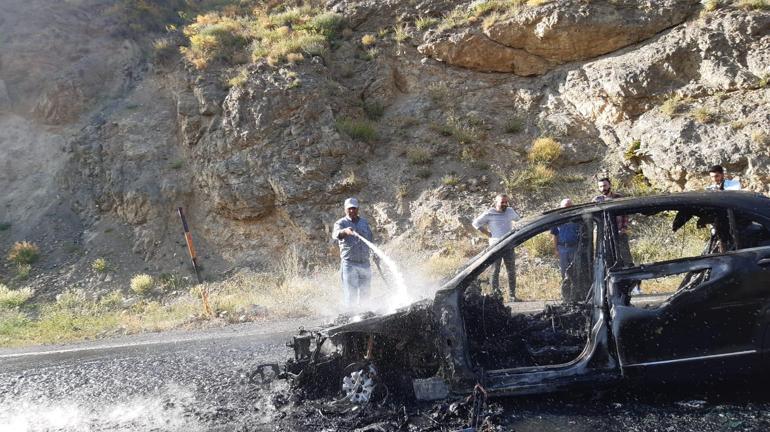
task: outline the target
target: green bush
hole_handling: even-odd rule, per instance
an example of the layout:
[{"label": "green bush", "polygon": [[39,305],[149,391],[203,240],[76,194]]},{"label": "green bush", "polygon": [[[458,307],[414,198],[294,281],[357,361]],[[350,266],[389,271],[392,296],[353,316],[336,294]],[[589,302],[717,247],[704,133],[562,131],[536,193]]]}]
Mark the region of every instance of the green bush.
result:
[{"label": "green bush", "polygon": [[27,264],[32,264],[38,260],[40,255],[38,246],[33,243],[24,241],[14,243],[6,259],[18,265]]},{"label": "green bush", "polygon": [[363,106],[364,111],[369,119],[374,121],[378,120],[383,116],[385,108],[383,104],[376,100],[371,101],[364,101]]},{"label": "green bush", "polygon": [[512,117],[507,119],[504,125],[504,131],[510,134],[514,134],[518,133],[522,131],[524,127],[524,123],[522,119],[518,117]]},{"label": "green bush", "polygon": [[131,278],[130,284],[130,289],[135,293],[139,295],[146,295],[150,293],[153,289],[155,284],[152,276],[145,274],[139,274]]},{"label": "green bush", "polygon": [[353,139],[361,141],[373,141],[376,137],[376,130],[373,124],[369,121],[346,118],[336,120],[336,126],[337,130]]}]

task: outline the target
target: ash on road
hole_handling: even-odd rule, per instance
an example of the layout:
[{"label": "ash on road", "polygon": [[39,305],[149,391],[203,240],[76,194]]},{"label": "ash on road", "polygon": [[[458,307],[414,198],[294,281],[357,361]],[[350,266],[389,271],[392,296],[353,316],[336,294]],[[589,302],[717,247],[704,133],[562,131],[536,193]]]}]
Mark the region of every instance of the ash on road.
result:
[{"label": "ash on road", "polygon": [[[287,321],[234,326],[214,331],[148,335],[107,342],[82,344],[63,347],[0,351],[0,432],[47,431],[323,431],[450,431],[460,429],[468,419],[462,403],[412,404],[405,406],[392,400],[354,410],[334,406],[328,401],[296,401],[286,383],[279,380],[266,385],[255,382],[253,372],[259,364],[285,361],[291,354],[285,343],[301,323]],[[761,390],[743,394],[736,391],[726,395],[690,394],[668,395],[636,390],[598,395],[558,395],[494,400],[485,408],[486,430],[545,431],[756,431],[770,429],[770,397]]]}]

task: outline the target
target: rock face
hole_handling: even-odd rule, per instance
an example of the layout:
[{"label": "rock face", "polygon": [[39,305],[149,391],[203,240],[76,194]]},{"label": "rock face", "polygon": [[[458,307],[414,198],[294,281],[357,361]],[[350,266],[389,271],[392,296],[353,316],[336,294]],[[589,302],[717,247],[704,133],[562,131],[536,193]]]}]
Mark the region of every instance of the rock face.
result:
[{"label": "rock face", "polygon": [[[96,27],[62,38],[73,51],[62,49],[61,68],[40,63],[47,53],[25,59],[24,46],[14,38],[0,63],[0,186],[11,192],[0,195],[0,222],[13,222],[13,235],[0,236],[0,246],[36,235],[42,217],[66,207],[71,230],[52,224],[47,236],[59,235],[105,254],[124,252],[158,273],[186,265],[175,209],[183,206],[206,265],[219,271],[243,265],[271,267],[288,248],[297,248],[308,261],[326,263],[336,260],[328,234],[346,196],[357,195],[377,232],[378,244],[396,240],[400,249],[440,249],[469,237],[468,220],[488,206],[495,193],[508,188],[517,209],[526,216],[554,206],[565,195],[582,202],[592,195],[592,179],[601,172],[625,179],[641,175],[657,188],[670,191],[701,188],[709,164],[722,163],[749,188],[766,192],[770,183],[770,123],[768,79],[770,75],[770,12],[740,10],[724,4],[716,11],[699,16],[697,2],[690,0],[558,1],[444,32],[418,28],[417,20],[471,7],[470,1],[334,0],[328,6],[349,17],[349,27],[322,56],[308,56],[296,64],[217,64],[198,72],[176,56],[162,64],[144,63],[139,43],[104,33],[94,16],[107,1],[57,2],[77,24],[71,28]],[[561,156],[542,172],[557,177],[556,184],[541,187],[519,177],[533,168],[527,156],[534,140],[547,135],[562,144]],[[41,10],[51,12],[51,1],[13,2],[25,20],[36,20]],[[67,38],[87,33],[94,39],[80,45]],[[71,258],[85,269],[94,254]],[[374,45],[363,47],[364,34],[376,36]],[[225,84],[236,74],[244,77],[238,85]],[[57,27],[40,35],[55,39]],[[360,130],[344,132],[346,121]]]},{"label": "rock face", "polygon": [[641,4],[636,1],[595,1],[587,2],[572,0],[555,2],[538,7],[524,7],[511,13],[512,17],[490,18],[483,24],[483,30],[463,30],[458,33],[450,31],[429,35],[426,41],[419,49],[423,54],[456,66],[487,72],[508,72],[522,76],[541,75],[560,64],[594,58],[620,49],[649,38],[662,31],[681,23],[694,13],[698,0],[658,0]]},{"label": "rock face", "polygon": [[768,88],[760,83],[769,75],[767,57],[770,52],[770,16],[766,13],[719,12],[686,26],[679,27],[638,49],[590,63],[568,72],[561,95],[577,113],[607,132],[603,140],[620,153],[634,141],[639,141],[639,157],[635,161],[646,176],[659,186],[676,190],[699,187],[707,165],[723,163],[735,174],[744,178],[746,185],[764,190],[765,182],[756,180],[767,176],[767,152],[761,150],[770,131],[767,103]]}]

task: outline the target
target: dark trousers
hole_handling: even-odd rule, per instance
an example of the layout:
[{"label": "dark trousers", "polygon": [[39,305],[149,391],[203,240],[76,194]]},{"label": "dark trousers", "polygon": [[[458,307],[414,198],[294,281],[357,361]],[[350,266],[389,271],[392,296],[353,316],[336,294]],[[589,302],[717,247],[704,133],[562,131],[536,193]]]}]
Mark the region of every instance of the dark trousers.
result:
[{"label": "dark trousers", "polygon": [[501,259],[497,260],[494,264],[491,282],[492,287],[495,294],[502,296],[502,292],[499,287],[499,277],[502,264],[504,263],[507,271],[510,298],[512,301],[515,297],[516,278],[515,261],[515,254],[512,248],[509,250],[505,251]]}]

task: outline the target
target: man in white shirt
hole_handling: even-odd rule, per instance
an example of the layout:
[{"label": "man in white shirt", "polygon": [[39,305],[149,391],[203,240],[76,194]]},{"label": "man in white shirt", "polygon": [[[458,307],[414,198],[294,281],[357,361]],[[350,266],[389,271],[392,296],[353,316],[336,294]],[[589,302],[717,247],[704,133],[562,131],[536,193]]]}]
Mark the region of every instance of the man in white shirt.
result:
[{"label": "man in white shirt", "polygon": [[735,179],[728,179],[725,177],[724,168],[720,165],[715,165],[710,168],[709,173],[711,183],[705,189],[710,191],[731,190],[741,190],[741,185],[739,180]]},{"label": "man in white shirt", "polygon": [[[521,218],[517,212],[510,207],[508,195],[500,194],[495,197],[495,207],[486,211],[475,219],[472,223],[472,226],[489,237],[489,244],[491,245],[497,242],[512,229],[512,223],[519,220]],[[494,292],[498,295],[503,296],[499,288],[499,276],[502,263],[504,262],[508,276],[509,286],[509,292],[511,301],[517,301],[515,294],[516,279],[515,266],[515,257],[513,248],[504,252],[502,258],[494,263],[493,273],[491,282]]]}]

